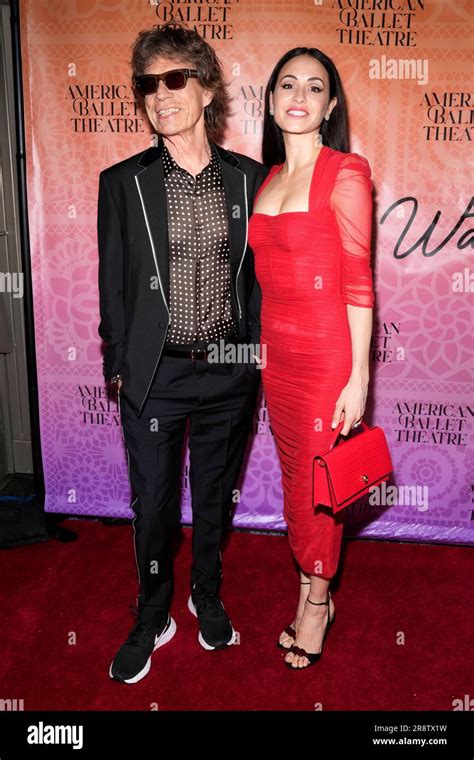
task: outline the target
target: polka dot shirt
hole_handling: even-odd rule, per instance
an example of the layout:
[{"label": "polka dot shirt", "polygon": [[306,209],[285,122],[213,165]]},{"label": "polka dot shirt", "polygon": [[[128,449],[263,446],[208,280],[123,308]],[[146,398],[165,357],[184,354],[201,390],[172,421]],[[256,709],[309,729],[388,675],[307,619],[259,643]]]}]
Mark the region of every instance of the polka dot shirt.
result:
[{"label": "polka dot shirt", "polygon": [[229,253],[228,223],[225,193],[220,165],[215,147],[211,144],[211,158],[209,164],[195,177],[178,165],[164,145],[163,152],[163,163],[168,215],[170,280],[170,324],[166,340],[167,345],[201,347],[225,337],[232,338],[237,337],[237,327],[232,313]]}]

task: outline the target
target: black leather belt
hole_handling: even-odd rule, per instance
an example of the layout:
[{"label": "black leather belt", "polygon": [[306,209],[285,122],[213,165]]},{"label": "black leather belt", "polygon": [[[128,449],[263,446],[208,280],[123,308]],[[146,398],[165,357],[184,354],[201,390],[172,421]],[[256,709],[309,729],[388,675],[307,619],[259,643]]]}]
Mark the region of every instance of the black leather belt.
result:
[{"label": "black leather belt", "polygon": [[182,358],[189,358],[195,360],[206,360],[210,352],[205,349],[192,349],[188,350],[175,348],[164,348],[162,354],[164,355],[177,357]]},{"label": "black leather belt", "polygon": [[[202,360],[206,361],[209,354],[214,352],[207,349],[185,349],[169,346],[165,346],[162,352],[163,355],[172,356],[182,358],[188,358],[194,360]],[[224,346],[231,344],[236,345],[242,342],[240,338],[233,340],[225,340]]]}]

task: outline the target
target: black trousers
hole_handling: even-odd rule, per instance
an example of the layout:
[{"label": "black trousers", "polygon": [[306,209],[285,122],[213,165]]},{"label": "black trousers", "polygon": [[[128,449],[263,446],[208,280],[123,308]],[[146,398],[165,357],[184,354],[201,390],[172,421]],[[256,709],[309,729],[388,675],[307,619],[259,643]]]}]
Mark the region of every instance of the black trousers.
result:
[{"label": "black trousers", "polygon": [[134,494],[132,505],[135,551],[139,585],[138,608],[141,619],[151,619],[156,611],[169,610],[173,586],[173,542],[181,520],[180,499],[180,473],[186,426],[189,419],[190,480],[193,520],[193,527],[191,584],[198,583],[212,591],[217,591],[221,573],[221,539],[223,531],[229,523],[232,504],[232,492],[237,483],[250,431],[258,393],[260,373],[255,364],[235,363],[217,363],[163,355],[140,419],[126,400],[126,387],[120,390],[120,411],[129,468],[129,478]]}]

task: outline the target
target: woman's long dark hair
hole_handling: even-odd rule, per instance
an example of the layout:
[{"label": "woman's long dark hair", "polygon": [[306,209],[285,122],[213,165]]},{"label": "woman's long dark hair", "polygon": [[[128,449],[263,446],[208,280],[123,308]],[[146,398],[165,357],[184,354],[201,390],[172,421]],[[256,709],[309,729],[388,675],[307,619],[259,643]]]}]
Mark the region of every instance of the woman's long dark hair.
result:
[{"label": "woman's long dark hair", "polygon": [[349,142],[348,119],[346,101],[340,77],[338,72],[332,60],[317,48],[298,47],[290,50],[280,58],[271,75],[266,88],[262,148],[262,160],[268,166],[284,163],[286,157],[282,132],[269,112],[270,93],[274,91],[279,74],[284,65],[290,60],[301,55],[308,55],[319,61],[324,67],[328,73],[330,93],[329,102],[335,96],[338,102],[331,112],[329,120],[323,119],[320,128],[323,144],[333,149],[349,153]]}]

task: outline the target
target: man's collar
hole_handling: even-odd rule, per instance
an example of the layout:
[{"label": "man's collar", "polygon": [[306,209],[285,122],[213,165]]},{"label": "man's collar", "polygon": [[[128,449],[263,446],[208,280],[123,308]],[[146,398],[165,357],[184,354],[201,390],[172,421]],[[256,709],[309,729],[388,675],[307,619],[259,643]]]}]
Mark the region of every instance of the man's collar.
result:
[{"label": "man's collar", "polygon": [[[175,171],[188,174],[187,170],[180,166],[171,154],[167,146],[163,144],[162,154],[164,174],[165,178]],[[210,162],[201,170],[204,171],[209,168],[213,170],[219,166],[219,157],[216,148],[213,143],[210,143],[211,153]]]},{"label": "man's collar", "polygon": [[[164,146],[164,141],[160,138],[157,146],[150,147],[141,154],[138,163],[139,165],[146,168],[155,161],[162,157]],[[239,160],[233,153],[215,143],[210,141],[211,146],[215,148],[217,156],[221,162],[223,161],[235,167],[239,166]]]}]

